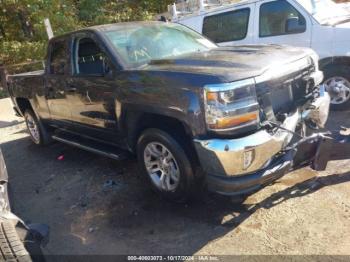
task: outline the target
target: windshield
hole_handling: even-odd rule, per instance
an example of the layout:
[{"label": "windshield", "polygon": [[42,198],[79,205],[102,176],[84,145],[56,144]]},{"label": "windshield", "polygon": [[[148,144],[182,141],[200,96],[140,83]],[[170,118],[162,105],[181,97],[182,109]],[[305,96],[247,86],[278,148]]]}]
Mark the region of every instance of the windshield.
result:
[{"label": "windshield", "polygon": [[332,24],[336,23],[340,20],[344,19],[344,17],[349,17],[350,13],[344,8],[338,5],[334,2],[331,0],[296,0],[320,23],[321,24]]},{"label": "windshield", "polygon": [[104,32],[118,53],[129,67],[136,67],[148,63],[153,60],[166,59],[172,58],[178,56],[196,52],[206,51],[217,47],[216,45],[196,32],[181,25],[168,23],[155,23],[153,24],[128,24],[109,31]]}]

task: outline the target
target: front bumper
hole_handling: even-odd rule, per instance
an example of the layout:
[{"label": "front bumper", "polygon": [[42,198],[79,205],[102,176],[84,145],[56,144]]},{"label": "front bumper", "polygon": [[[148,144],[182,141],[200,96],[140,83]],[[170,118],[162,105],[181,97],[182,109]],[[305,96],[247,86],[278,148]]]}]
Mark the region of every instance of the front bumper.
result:
[{"label": "front bumper", "polygon": [[293,159],[294,155],[293,151],[289,151],[289,152],[282,155],[273,159],[268,166],[254,173],[253,174],[235,177],[226,177],[210,175],[207,176],[207,182],[209,190],[223,195],[229,195],[231,196],[244,194],[253,192],[253,191],[257,190],[263,186],[268,184],[281,177],[288,172],[292,168],[293,164]]},{"label": "front bumper", "polygon": [[[203,170],[207,176],[207,182],[209,190],[228,195],[233,195],[247,193],[252,191],[279,178],[291,170],[308,165],[312,164],[315,169],[324,169],[330,158],[319,157],[318,160],[314,158],[332,150],[334,138],[329,139],[325,134],[314,135],[301,140],[292,146],[290,146],[293,134],[298,124],[302,121],[308,121],[317,122],[323,125],[328,115],[329,105],[329,96],[321,87],[318,97],[313,102],[308,110],[302,114],[299,110],[289,115],[281,125],[282,128],[275,130],[273,133],[263,129],[255,133],[242,138],[232,139],[221,139],[199,140],[194,141],[195,147]],[[347,142],[341,146],[348,148]]]},{"label": "front bumper", "polygon": [[[243,194],[254,191],[262,186],[271,182],[281,177],[291,169],[294,155],[292,151],[278,155],[290,142],[293,136],[290,132],[280,130],[272,134],[265,130],[262,130],[254,134],[242,138],[226,140],[222,139],[216,139],[203,141],[195,140],[195,146],[202,168],[206,174],[207,184],[210,191],[216,192],[225,195],[236,195]],[[296,112],[289,116],[283,124],[284,128],[294,131],[298,123],[300,113]]]},{"label": "front bumper", "polygon": [[[271,158],[288,145],[294,134],[280,129],[272,134],[265,130],[261,130],[255,133],[242,138],[232,139],[195,140],[195,147],[203,170],[208,174],[214,174],[217,176],[239,176],[255,172],[265,167],[270,162]],[[294,131],[299,121],[300,115],[298,111],[288,116],[282,126],[283,128]]]}]

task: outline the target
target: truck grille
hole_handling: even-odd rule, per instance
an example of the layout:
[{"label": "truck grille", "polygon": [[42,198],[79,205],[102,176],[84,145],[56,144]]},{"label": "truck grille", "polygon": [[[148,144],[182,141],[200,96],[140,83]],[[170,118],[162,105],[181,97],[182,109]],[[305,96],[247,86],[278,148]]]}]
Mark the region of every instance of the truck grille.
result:
[{"label": "truck grille", "polygon": [[314,83],[309,80],[310,74],[315,71],[315,67],[312,62],[309,66],[289,74],[276,78],[272,80],[262,82],[257,84],[257,93],[259,100],[259,102],[262,107],[265,114],[265,119],[271,120],[276,116],[292,112],[301,104],[305,101],[307,94],[313,91],[315,87]]}]

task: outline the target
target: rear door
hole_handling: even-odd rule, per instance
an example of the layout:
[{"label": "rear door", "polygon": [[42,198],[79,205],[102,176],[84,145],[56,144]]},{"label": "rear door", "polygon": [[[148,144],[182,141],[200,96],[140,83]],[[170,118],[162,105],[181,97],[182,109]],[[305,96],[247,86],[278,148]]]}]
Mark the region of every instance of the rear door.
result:
[{"label": "rear door", "polygon": [[256,3],[255,28],[255,32],[254,36],[255,43],[274,44],[284,44],[296,46],[309,47],[311,46],[312,21],[306,12],[292,1],[282,0],[272,1],[266,0],[264,1],[260,1]]},{"label": "rear door", "polygon": [[118,84],[114,77],[115,70],[108,57],[105,51],[106,49],[101,42],[97,39],[93,33],[87,32],[85,33],[79,33],[75,35],[73,40],[72,75],[67,81],[68,87],[71,91],[68,96],[71,109],[72,119],[78,131],[91,137],[109,141],[118,141],[118,131],[116,111],[116,96]]},{"label": "rear door", "polygon": [[63,126],[71,123],[71,113],[69,103],[67,98],[67,94],[70,90],[67,90],[66,80],[69,73],[70,68],[69,57],[69,40],[66,38],[61,38],[51,42],[49,48],[48,53],[49,55],[48,60],[48,64],[46,68],[45,84],[46,88],[46,97],[51,119],[55,124],[59,126]]}]

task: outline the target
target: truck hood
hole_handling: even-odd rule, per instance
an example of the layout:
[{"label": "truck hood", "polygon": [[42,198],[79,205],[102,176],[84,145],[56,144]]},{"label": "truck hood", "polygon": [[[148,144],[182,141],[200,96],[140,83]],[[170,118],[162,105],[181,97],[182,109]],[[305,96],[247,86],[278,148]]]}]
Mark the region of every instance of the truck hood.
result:
[{"label": "truck hood", "polygon": [[245,46],[221,47],[205,52],[200,52],[168,59],[156,60],[151,61],[143,70],[158,71],[168,71],[175,72],[194,73],[210,75],[221,77],[223,81],[229,82],[258,76],[272,68],[276,68],[300,59],[312,54],[311,49],[305,48],[299,48],[277,45],[243,45]]}]

